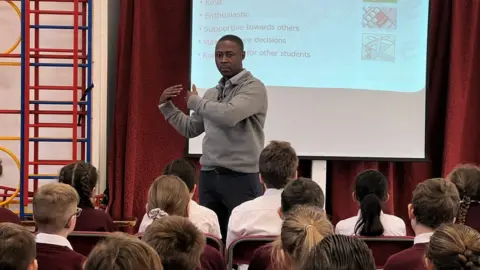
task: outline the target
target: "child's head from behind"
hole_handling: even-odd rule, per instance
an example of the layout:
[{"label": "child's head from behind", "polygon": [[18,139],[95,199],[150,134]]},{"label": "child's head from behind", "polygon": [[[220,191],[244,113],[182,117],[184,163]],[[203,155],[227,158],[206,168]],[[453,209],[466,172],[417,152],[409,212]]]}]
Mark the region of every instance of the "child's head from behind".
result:
[{"label": "child's head from behind", "polygon": [[365,243],[365,242],[353,236],[337,235],[331,235],[326,237],[315,246],[310,252],[308,257],[304,263],[302,269],[307,270],[333,270],[344,269],[367,270],[375,270],[376,268],[374,259],[371,251]]},{"label": "child's head from behind", "polygon": [[467,226],[460,224],[443,224],[433,233],[426,251],[426,264],[429,270],[450,269],[480,269],[480,234],[475,230]]},{"label": "child's head from behind", "polygon": [[25,228],[23,226],[11,223],[0,223],[0,269],[19,270],[37,270],[36,253],[36,244],[34,235]]},{"label": "child's head from behind", "polygon": [[441,178],[433,178],[418,184],[413,193],[412,203],[408,205],[408,211],[412,227],[414,230],[420,225],[434,230],[444,223],[453,223],[457,214],[460,203],[460,198],[457,190],[452,183]]},{"label": "child's head from behind", "polygon": [[451,181],[455,185],[459,192],[459,195],[461,199],[461,203],[459,211],[457,218],[457,223],[464,224],[466,220],[467,215],[470,205],[472,201],[480,201],[480,167],[473,165],[467,164],[457,166],[447,177],[447,180]]},{"label": "child's head from behind", "polygon": [[63,167],[59,174],[59,182],[64,183],[70,185],[75,188],[75,189],[79,195],[80,200],[79,205],[93,208],[94,207],[91,201],[92,194],[95,187],[97,183],[98,176],[97,169],[92,165],[82,161],[77,161],[79,162],[72,163]]},{"label": "child's head from behind", "polygon": [[271,141],[262,151],[259,158],[259,169],[261,177],[267,188],[282,189],[291,180],[296,178],[298,166],[298,158],[295,151],[290,144],[291,143],[280,141]]},{"label": "child's head from behind", "polygon": [[164,175],[157,177],[150,187],[148,194],[147,214],[153,219],[166,215],[175,215],[184,217],[188,217],[188,205],[190,201],[190,196],[189,191],[185,183],[181,179],[176,176],[170,175]]},{"label": "child's head from behind", "polygon": [[195,165],[186,158],[182,158],[174,160],[165,166],[163,170],[163,175],[172,175],[176,176],[182,180],[186,185],[188,189],[190,194],[194,194],[197,182],[197,175]]},{"label": "child's head from behind", "polygon": [[135,237],[121,233],[113,233],[104,240],[97,244],[88,257],[84,269],[87,270],[111,269],[134,270],[141,269],[164,270],[160,259],[157,253],[147,244]]},{"label": "child's head from behind", "polygon": [[312,180],[307,178],[300,177],[298,179],[290,181],[286,186],[281,195],[281,205],[280,212],[281,216],[288,214],[289,211],[300,205],[316,207],[322,209],[324,208],[324,194],[322,190],[318,184]]},{"label": "child's head from behind", "polygon": [[321,208],[299,205],[292,210],[284,217],[284,221],[282,225],[280,237],[273,243],[272,258],[275,265],[274,269],[297,269],[302,262],[306,259],[311,249],[326,236],[333,234],[333,226],[328,219],[324,212]]},{"label": "child's head from behind", "polygon": [[184,217],[174,216],[168,216],[154,221],[146,230],[142,239],[154,249],[159,255],[163,263],[164,269],[177,269],[192,270],[199,266],[201,254],[202,254],[206,243],[205,237],[194,224]]},{"label": "child's head from behind", "polygon": [[43,185],[38,189],[33,198],[33,216],[37,227],[40,232],[51,234],[66,234],[74,230],[77,216],[82,212],[77,207],[79,200],[78,194],[72,186],[66,184],[53,182]]},{"label": "child's head from behind", "polygon": [[356,176],[355,187],[352,197],[360,204],[360,212],[361,214],[355,226],[355,233],[362,236],[378,236],[383,235],[384,229],[382,224],[380,221],[380,217],[382,209],[382,202],[388,200],[388,180],[383,174],[375,170],[367,170]]}]

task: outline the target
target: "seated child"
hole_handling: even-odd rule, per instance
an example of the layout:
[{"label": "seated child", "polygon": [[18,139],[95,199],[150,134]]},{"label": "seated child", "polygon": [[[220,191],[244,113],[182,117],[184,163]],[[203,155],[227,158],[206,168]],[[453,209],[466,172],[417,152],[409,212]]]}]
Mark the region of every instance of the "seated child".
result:
[{"label": "seated child", "polygon": [[392,215],[384,214],[382,210],[382,203],[389,199],[388,188],[388,180],[383,174],[375,170],[367,170],[356,176],[355,190],[352,194],[352,199],[360,205],[360,209],[358,215],[341,221],[337,223],[335,231],[338,234],[368,236],[406,236],[406,226],[402,219]]},{"label": "seated child", "polygon": [[138,270],[142,269],[149,270],[163,270],[160,258],[152,248],[142,241],[135,237],[123,233],[117,232],[112,234],[103,241],[97,244],[88,257],[85,266],[84,270],[111,270],[115,269],[128,270]]},{"label": "seated child", "polygon": [[288,142],[276,141],[271,141],[262,151],[259,158],[259,169],[261,178],[264,184],[267,188],[263,195],[252,200],[245,202],[234,208],[229,218],[226,243],[227,247],[238,238],[246,236],[264,235],[279,236],[282,222],[276,211],[280,206],[281,194],[285,186],[290,181],[296,178],[298,166],[298,158],[295,151]]},{"label": "seated child", "polygon": [[[326,219],[324,209],[324,193],[318,184],[310,179],[306,178],[299,178],[289,182],[281,194],[281,205],[277,210],[277,214],[281,220],[288,216],[291,222],[286,223],[286,218],[282,226],[288,226],[281,230],[280,238],[273,244],[266,245],[256,250],[248,269],[284,269],[279,267],[283,264],[287,268],[293,265],[285,259],[288,256],[279,256],[278,254],[283,252],[283,248],[290,251],[293,257],[293,249],[301,250],[315,244],[320,241],[324,234],[327,235],[332,233],[329,229],[330,222]],[[301,233],[299,232],[292,238],[287,239],[289,226],[298,226],[301,222],[305,223],[303,227],[307,227],[311,230],[306,230]],[[294,209],[301,206],[304,207],[313,207],[313,210],[301,208],[295,215],[289,216],[289,213],[293,213]],[[307,245],[301,244],[305,240],[311,241]],[[317,223],[314,227],[308,226],[312,223]],[[288,243],[291,241],[298,241],[301,243]],[[302,222],[296,219],[302,216]],[[301,260],[297,253],[295,257]],[[242,264],[240,268],[245,268]],[[273,265],[269,265],[272,261]],[[319,213],[314,214],[315,211]]]},{"label": "seated child", "polygon": [[75,228],[76,220],[82,210],[77,207],[80,198],[74,188],[69,185],[61,183],[49,183],[40,187],[35,194],[33,198],[33,211],[34,219],[38,232],[36,238],[37,258],[39,270],[51,270],[54,265],[56,269],[69,270],[82,270],[85,257],[74,251],[67,237]]},{"label": "seated child", "polygon": [[[178,216],[188,218],[188,209],[190,201],[190,195],[187,187],[183,181],[177,177],[172,175],[162,175],[155,180],[149,188],[147,202],[148,226],[144,226],[147,228],[156,220],[169,216]],[[222,255],[215,249],[207,245],[205,247],[201,258],[202,268],[206,270],[209,269],[224,269],[225,264]],[[217,268],[220,264],[223,268]]]},{"label": "seated child", "polygon": [[[0,223],[5,222],[20,224],[20,220],[18,216],[19,215],[17,215],[8,209],[3,207],[0,207]],[[3,173],[3,168],[2,161],[0,158],[0,177],[1,177]]]},{"label": "seated child", "polygon": [[460,198],[458,192],[453,184],[440,178],[429,179],[418,184],[413,193],[412,203],[408,205],[408,214],[411,221],[411,226],[416,235],[414,239],[414,246],[391,256],[387,261],[383,269],[386,270],[425,269],[424,258],[425,250],[435,229],[446,223],[453,223],[459,208],[460,202]]},{"label": "seated child", "polygon": [[365,242],[355,237],[343,235],[334,235],[336,234],[327,236],[321,241],[311,250],[309,255],[301,269],[304,270],[337,270],[341,269],[350,270],[376,270],[375,261],[371,251]]},{"label": "seated child", "polygon": [[480,234],[475,230],[467,226],[459,224],[444,224],[433,233],[426,251],[426,264],[428,270],[448,270],[453,269],[464,270],[475,270],[480,269]]},{"label": "seated child", "polygon": [[75,189],[79,195],[80,200],[77,206],[82,209],[82,215],[78,217],[74,231],[105,231],[110,232],[115,230],[115,226],[112,219],[109,214],[102,210],[96,209],[95,208],[92,202],[92,196],[94,193],[95,188],[97,184],[98,175],[97,170],[94,166],[79,160],[62,168],[59,175],[59,182],[70,185],[75,188]]},{"label": "seated child", "polygon": [[35,239],[34,235],[25,228],[17,224],[9,223],[2,223],[0,226],[0,269],[11,270],[37,270],[38,267],[36,259],[36,252]]},{"label": "seated child", "polygon": [[156,251],[160,257],[165,270],[193,270],[202,266],[200,259],[206,245],[206,240],[204,234],[186,218],[177,216],[168,216],[156,220],[148,227],[144,234],[142,239]]},{"label": "seated child", "polygon": [[309,253],[310,249],[323,239],[327,235],[333,234],[333,226],[329,221],[323,210],[316,207],[303,206],[301,205],[296,207],[285,215],[280,235],[274,243],[265,246],[256,250],[249,265],[249,270],[282,270],[299,269],[300,265],[305,261]]},{"label": "seated child", "polygon": [[447,177],[447,180],[450,180],[458,189],[461,201],[460,208],[457,218],[456,223],[467,225],[479,231],[480,231],[480,168],[474,165],[467,164],[456,167]]},{"label": "seated child", "polygon": [[[189,209],[188,218],[202,232],[216,237],[220,239],[222,238],[220,231],[219,222],[216,213],[209,209],[198,204],[198,203],[191,199],[189,203]],[[197,189],[197,175],[195,167],[191,162],[184,158],[173,161],[165,166],[163,170],[163,175],[174,175],[180,178],[186,185],[190,194],[190,198],[192,198]],[[144,219],[149,217],[144,215]]]}]

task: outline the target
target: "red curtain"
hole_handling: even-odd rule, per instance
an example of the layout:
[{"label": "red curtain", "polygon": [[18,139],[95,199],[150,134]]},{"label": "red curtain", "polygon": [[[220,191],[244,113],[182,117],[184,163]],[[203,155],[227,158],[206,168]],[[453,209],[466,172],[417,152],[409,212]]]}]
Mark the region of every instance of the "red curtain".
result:
[{"label": "red curtain", "polygon": [[[162,90],[171,85],[181,83],[187,86],[189,82],[190,27],[191,0],[166,1],[150,0],[139,1],[121,0],[118,46],[118,73],[112,134],[110,142],[108,175],[111,213],[115,219],[139,217],[145,212],[146,192],[150,184],[167,162],[184,154],[185,140],[164,121],[156,106]],[[480,162],[480,121],[476,119],[480,112],[480,47],[480,1],[456,0],[431,0],[429,39],[429,76],[427,92],[429,101],[427,115],[428,153],[431,161],[422,163],[398,162],[372,162],[336,161],[329,163],[328,195],[334,222],[355,214],[357,209],[350,195],[353,181],[357,173],[367,168],[377,168],[388,175],[391,182],[391,197],[388,203],[388,212],[405,217],[407,204],[410,200],[410,195],[417,183],[429,177],[442,175],[459,162]],[[175,103],[185,110],[184,97],[179,97]]]}]

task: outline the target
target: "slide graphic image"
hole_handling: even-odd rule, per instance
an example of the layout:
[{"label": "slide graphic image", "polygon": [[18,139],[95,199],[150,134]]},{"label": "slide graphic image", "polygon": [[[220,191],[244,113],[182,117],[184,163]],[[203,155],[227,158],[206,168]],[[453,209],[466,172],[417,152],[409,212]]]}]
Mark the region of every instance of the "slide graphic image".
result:
[{"label": "slide graphic image", "polygon": [[375,34],[363,34],[362,39],[362,53],[361,60],[375,60],[380,61],[395,62],[395,45],[396,39],[395,35]]},{"label": "slide graphic image", "polygon": [[369,7],[364,7],[363,9],[364,11],[362,23],[364,28],[377,29],[397,29],[397,8]]}]

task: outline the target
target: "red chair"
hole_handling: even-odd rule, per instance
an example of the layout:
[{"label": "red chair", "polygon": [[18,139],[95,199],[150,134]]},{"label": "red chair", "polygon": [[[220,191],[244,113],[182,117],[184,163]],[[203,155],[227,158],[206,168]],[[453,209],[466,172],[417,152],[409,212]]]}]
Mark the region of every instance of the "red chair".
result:
[{"label": "red chair", "polygon": [[253,256],[254,251],[258,248],[269,243],[273,242],[278,236],[247,236],[238,239],[231,243],[228,248],[226,256],[227,258],[227,270],[232,270],[234,265],[245,264],[249,264]]},{"label": "red chair", "polygon": [[206,244],[216,249],[217,250],[223,255],[225,251],[225,247],[222,241],[218,238],[214,236],[209,234],[205,234],[206,236]]},{"label": "red chair", "polygon": [[102,232],[82,231],[73,231],[67,238],[71,244],[74,250],[75,251],[87,257],[97,243],[102,240],[110,234],[109,232]]},{"label": "red chair", "polygon": [[409,248],[413,246],[414,237],[357,237],[364,241],[372,251],[377,269],[382,269],[386,262],[390,256],[397,253]]}]

